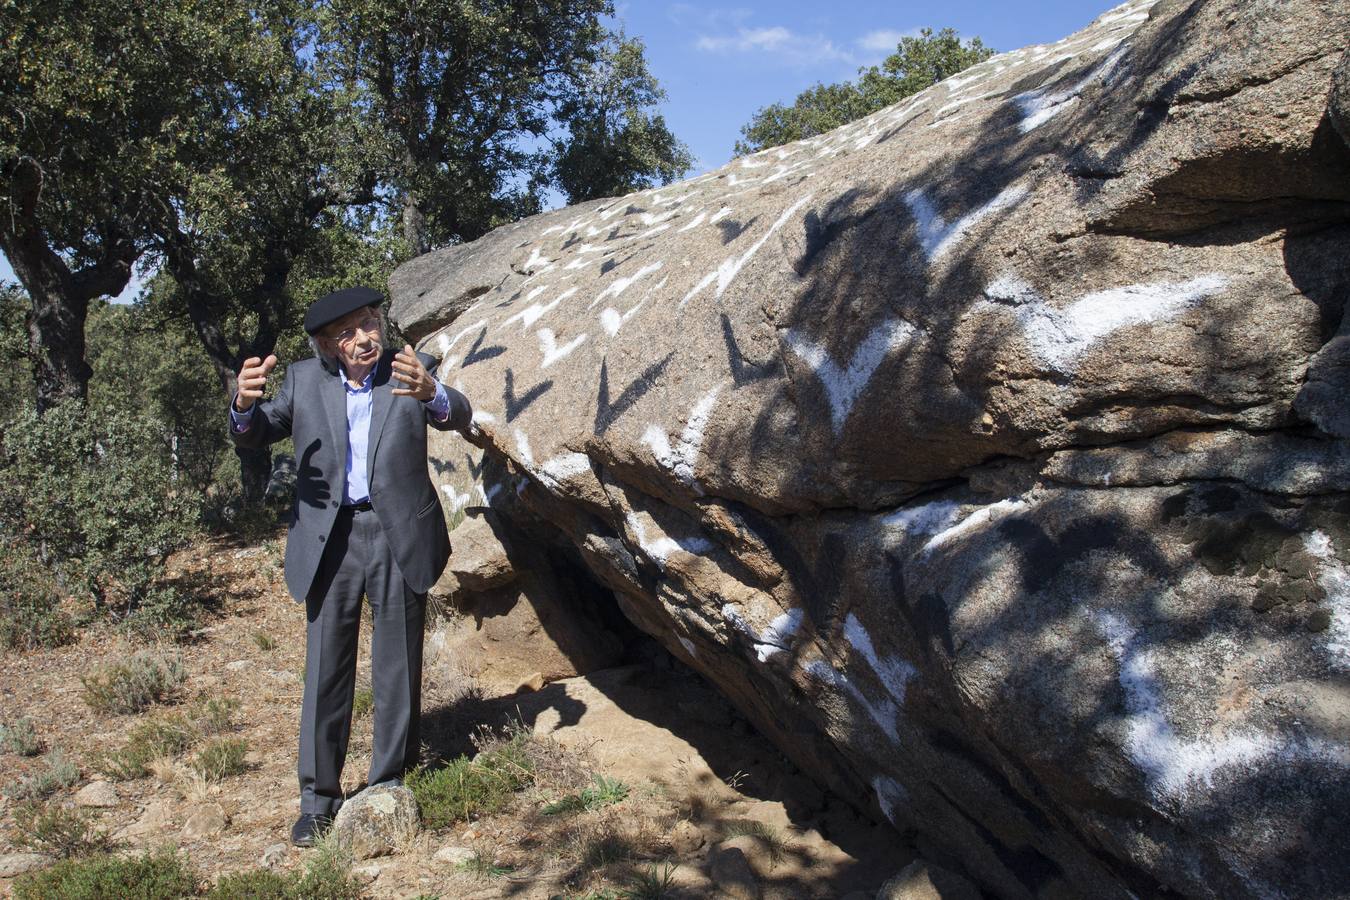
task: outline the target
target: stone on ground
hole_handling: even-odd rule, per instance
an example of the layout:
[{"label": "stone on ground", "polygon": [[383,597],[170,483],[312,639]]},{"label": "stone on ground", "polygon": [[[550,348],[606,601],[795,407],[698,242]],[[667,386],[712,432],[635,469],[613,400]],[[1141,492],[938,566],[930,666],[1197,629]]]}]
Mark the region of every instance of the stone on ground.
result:
[{"label": "stone on ground", "polygon": [[333,823],[333,835],[338,844],[352,853],[356,859],[368,859],[389,854],[415,836],[419,829],[418,808],[411,790],[401,785],[378,785],[369,787],[344,802]]},{"label": "stone on ground", "polygon": [[876,896],[876,900],[980,900],[980,893],[970,881],[948,870],[923,860],[916,860],[882,886]]}]

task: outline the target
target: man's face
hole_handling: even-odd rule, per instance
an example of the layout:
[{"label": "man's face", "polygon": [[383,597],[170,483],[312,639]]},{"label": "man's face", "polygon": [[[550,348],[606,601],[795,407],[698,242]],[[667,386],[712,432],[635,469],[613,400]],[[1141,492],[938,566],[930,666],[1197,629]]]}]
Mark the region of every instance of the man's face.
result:
[{"label": "man's face", "polygon": [[338,359],[348,371],[367,369],[375,364],[382,350],[382,336],[381,321],[374,307],[365,307],[354,311],[326,326],[321,336],[328,353]]}]

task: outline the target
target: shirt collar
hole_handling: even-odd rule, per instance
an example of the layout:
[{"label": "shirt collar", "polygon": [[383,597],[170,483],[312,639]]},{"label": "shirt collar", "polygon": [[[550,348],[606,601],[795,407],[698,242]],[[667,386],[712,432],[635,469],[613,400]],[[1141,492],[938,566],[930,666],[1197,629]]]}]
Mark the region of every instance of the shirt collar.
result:
[{"label": "shirt collar", "polygon": [[339,362],[339,371],[342,382],[345,389],[348,394],[356,394],[368,392],[371,390],[373,376],[375,371],[374,367],[369,371],[363,380],[360,387],[352,387],[346,375],[345,367]]}]

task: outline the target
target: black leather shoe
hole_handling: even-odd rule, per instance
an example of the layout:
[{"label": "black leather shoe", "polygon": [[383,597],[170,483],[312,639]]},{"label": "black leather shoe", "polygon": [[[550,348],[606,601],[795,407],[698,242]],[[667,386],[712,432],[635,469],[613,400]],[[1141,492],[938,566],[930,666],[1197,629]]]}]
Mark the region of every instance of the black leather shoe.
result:
[{"label": "black leather shoe", "polygon": [[311,847],[332,826],[332,817],[319,814],[301,814],[293,826],[291,834],[291,843],[298,847]]}]

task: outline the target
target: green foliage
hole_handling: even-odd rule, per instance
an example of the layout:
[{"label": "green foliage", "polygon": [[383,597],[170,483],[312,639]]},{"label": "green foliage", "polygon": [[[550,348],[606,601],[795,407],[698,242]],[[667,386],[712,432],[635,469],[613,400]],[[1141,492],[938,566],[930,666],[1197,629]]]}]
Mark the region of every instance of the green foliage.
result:
[{"label": "green foliage", "polygon": [[174,483],[165,434],[153,420],[116,407],[90,408],[74,400],[54,407],[40,418],[32,410],[21,413],[3,434],[3,456],[0,460],[0,534],[14,540],[25,539],[68,588],[89,594],[97,610],[124,619],[146,607],[146,615],[159,622],[166,611],[179,608],[161,583],[164,559],[192,536],[196,523],[196,496],[186,485]]},{"label": "green foliage", "polygon": [[191,762],[191,768],[209,782],[217,782],[242,773],[246,770],[245,756],[248,750],[247,741],[241,738],[221,738],[208,743]]},{"label": "green foliage", "polygon": [[186,673],[180,661],[175,658],[166,659],[147,652],[136,653],[127,662],[113,664],[81,678],[84,698],[88,706],[96,712],[109,713],[136,713],[157,702],[170,699],[185,679]]},{"label": "green foliage", "polygon": [[585,787],[578,793],[568,795],[543,807],[542,812],[547,815],[595,810],[613,804],[620,802],[628,796],[629,788],[621,781],[596,773],[593,777],[593,786]]},{"label": "green foliage", "polygon": [[230,698],[210,698],[195,704],[189,712],[189,717],[196,727],[197,733],[205,737],[223,733],[233,728],[233,716],[239,706],[238,702]]},{"label": "green foliage", "polygon": [[275,637],[268,633],[263,631],[255,631],[252,636],[252,640],[259,649],[265,652],[269,652],[273,650],[277,647],[278,643]]},{"label": "green foliage", "polygon": [[7,793],[16,800],[34,800],[43,799],[62,789],[71,787],[79,781],[79,769],[66,755],[63,751],[57,749],[51,751],[43,758],[41,768],[36,772],[20,778],[7,788]]},{"label": "green foliage", "polygon": [[61,605],[61,599],[53,576],[34,556],[26,542],[17,539],[0,537],[0,583],[5,589],[0,595],[0,647],[12,650],[32,650],[55,647],[71,642],[74,637],[74,623]]},{"label": "green foliage", "polygon": [[489,813],[501,808],[515,792],[529,783],[534,766],[525,750],[528,735],[518,734],[508,741],[481,752],[471,760],[465,756],[460,756],[443,767],[436,769],[419,768],[410,774],[405,781],[417,801],[423,824],[432,829],[443,828],[476,814]]},{"label": "green foliage", "polygon": [[667,184],[682,176],[693,164],[692,154],[669,130],[660,114],[649,112],[667,97],[646,67],[644,43],[621,33],[608,36],[599,48],[598,58],[578,73],[582,89],[559,104],[558,117],[566,123],[568,138],[554,140],[553,179],[571,204],[607,196],[618,196],[658,184]]},{"label": "green foliage", "polygon": [[787,847],[780,831],[774,826],[759,820],[747,819],[732,819],[722,824],[723,840],[748,835],[756,838],[765,845],[771,859],[775,863],[782,861],[786,857]]},{"label": "green foliage", "polygon": [[179,900],[196,894],[196,876],[183,857],[166,847],[154,853],[131,857],[121,857],[105,854],[65,860],[45,870],[22,876],[14,882],[14,900],[112,900]]},{"label": "green foliage", "polygon": [[362,718],[371,713],[374,707],[373,691],[369,688],[361,688],[354,691],[352,715],[356,718]]},{"label": "green foliage", "polygon": [[861,68],[856,81],[828,85],[818,84],[801,93],[791,105],[776,103],[760,109],[741,130],[744,139],[736,142],[734,152],[738,156],[818,135],[896,103],[992,56],[996,52],[977,37],[963,43],[953,29],[945,28],[935,34],[925,27],[918,37],[903,37],[894,52],[881,65]]},{"label": "green foliage", "polygon": [[469,873],[480,879],[488,879],[505,875],[512,871],[514,867],[495,865],[490,857],[486,857],[476,851],[473,856],[460,862],[456,866],[459,870]]},{"label": "green foliage", "polygon": [[[113,841],[106,831],[96,828],[82,811],[69,809],[53,804],[26,803],[16,811],[17,839],[20,845],[39,852],[51,854],[63,859],[106,852],[112,848]],[[61,893],[48,896],[66,896]]]},{"label": "green foliage", "polygon": [[181,715],[173,715],[137,723],[131,730],[126,744],[121,749],[106,751],[95,755],[91,762],[94,768],[108,776],[120,781],[135,780],[149,774],[148,765],[155,760],[180,754],[198,740],[198,732],[187,718]]},{"label": "green foliage", "polygon": [[660,865],[653,864],[641,870],[630,877],[628,884],[619,894],[620,900],[662,900],[672,895],[674,876],[678,866],[672,863],[664,863]]},{"label": "green foliage", "polygon": [[363,889],[350,873],[352,859],[334,840],[326,839],[319,842],[309,856],[304,871],[280,873],[268,870],[256,870],[223,876],[204,896],[209,900],[357,900],[364,895]]},{"label": "green foliage", "polygon": [[30,718],[22,717],[7,725],[0,723],[0,752],[12,753],[23,756],[33,756],[42,751],[42,743]]}]

